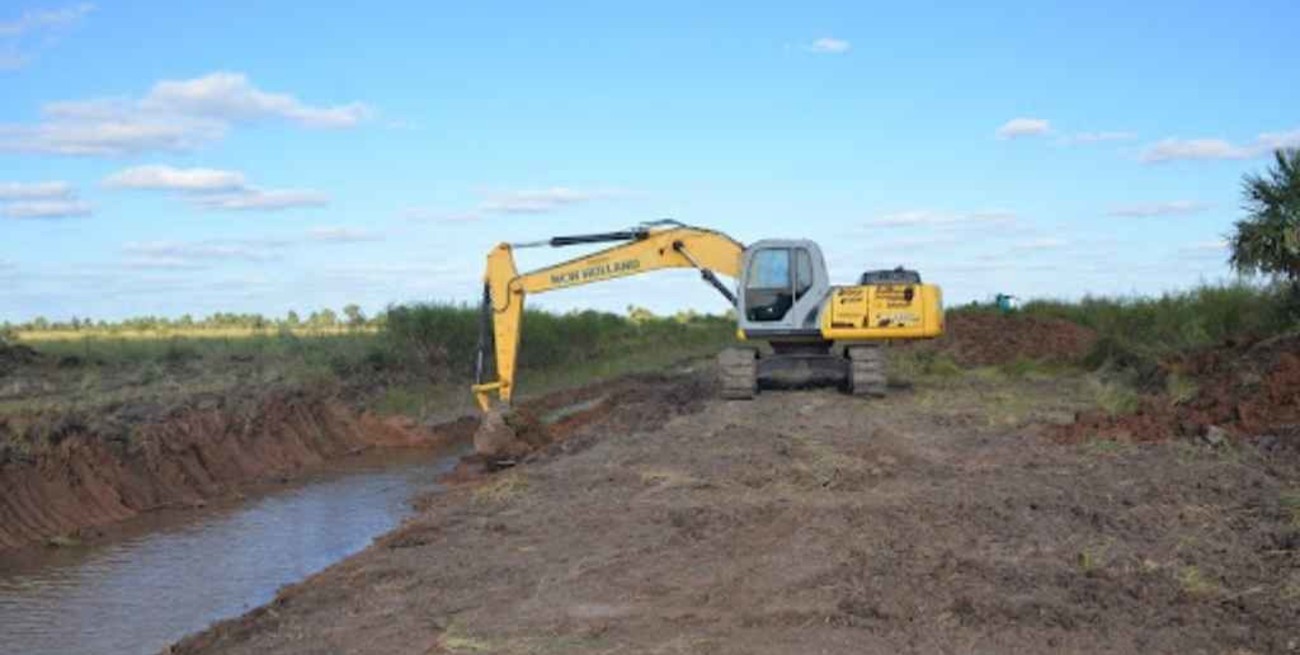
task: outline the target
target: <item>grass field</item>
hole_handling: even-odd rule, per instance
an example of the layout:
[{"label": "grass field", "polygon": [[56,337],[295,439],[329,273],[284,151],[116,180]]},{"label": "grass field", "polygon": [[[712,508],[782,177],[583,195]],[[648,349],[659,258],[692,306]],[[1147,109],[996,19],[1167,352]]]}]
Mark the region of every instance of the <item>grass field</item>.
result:
[{"label": "grass field", "polygon": [[[153,415],[209,397],[224,403],[255,400],[273,392],[298,391],[331,395],[363,408],[421,418],[470,410],[470,384],[478,338],[479,314],[471,308],[442,305],[418,305],[391,308],[382,328],[288,329],[201,328],[184,330],[65,330],[18,334],[18,343],[33,349],[40,357],[6,372],[0,369],[0,417],[69,414],[91,423],[124,414]],[[607,313],[583,312],[560,315],[537,311],[525,315],[519,381],[522,396],[581,384],[600,377],[661,368],[686,358],[711,354],[733,339],[733,322],[723,317],[695,316],[666,319],[639,314],[635,319]]]},{"label": "grass field", "polygon": [[[268,327],[215,326],[130,329],[120,326],[19,332],[16,341],[39,352],[39,360],[16,367],[0,358],[0,416],[68,413],[91,417],[136,412],[141,406],[160,413],[201,396],[232,402],[290,389],[332,395],[364,408],[422,418],[471,410],[469,390],[478,338],[479,314],[470,307],[431,304],[393,307],[379,320],[356,326]],[[1175,353],[1234,340],[1261,338],[1297,329],[1296,314],[1285,289],[1240,284],[1208,287],[1154,298],[1086,298],[1077,302],[1031,301],[1017,315],[1059,318],[1081,324],[1097,332],[1096,346],[1076,367],[1099,374],[1105,389],[1122,391],[1121,398],[1131,400],[1163,359]],[[733,341],[734,319],[717,316],[654,317],[641,310],[626,316],[590,311],[564,314],[530,311],[525,317],[518,392],[525,397],[628,372],[659,369],[683,359],[710,355]],[[894,370],[919,374],[954,374],[959,371],[939,353],[924,358],[901,356]],[[956,313],[997,311],[980,304],[950,309]],[[1041,366],[1026,361],[1015,365],[1038,373]],[[1132,402],[1112,402],[1116,412],[1132,406]],[[1016,377],[1025,371],[1003,371]]]}]

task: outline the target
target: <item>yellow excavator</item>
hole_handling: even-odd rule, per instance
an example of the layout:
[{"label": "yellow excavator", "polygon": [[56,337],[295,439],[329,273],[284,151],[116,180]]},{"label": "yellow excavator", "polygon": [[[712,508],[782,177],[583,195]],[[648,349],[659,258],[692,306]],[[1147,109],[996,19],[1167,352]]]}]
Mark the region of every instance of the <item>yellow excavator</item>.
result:
[{"label": "yellow excavator", "polygon": [[[509,455],[509,436],[503,414],[510,406],[515,390],[523,308],[526,296],[671,268],[695,268],[728,302],[736,314],[738,346],[725,349],[718,357],[722,398],[752,399],[761,388],[837,384],[855,395],[880,396],[886,390],[884,341],[938,337],[944,329],[940,287],[922,282],[918,273],[900,268],[866,272],[855,286],[831,286],[822,253],[816,242],[800,239],[768,239],[746,246],[719,232],[664,219],[617,232],[555,237],[545,241],[498,245],[489,252],[484,280],[480,332],[473,392],[485,416],[479,435],[499,434],[499,438],[475,436],[476,447],[484,455]],[[617,245],[528,273],[518,273],[512,253],[518,248],[575,246],[611,242]],[[734,288],[719,280],[719,273],[735,280]]]}]

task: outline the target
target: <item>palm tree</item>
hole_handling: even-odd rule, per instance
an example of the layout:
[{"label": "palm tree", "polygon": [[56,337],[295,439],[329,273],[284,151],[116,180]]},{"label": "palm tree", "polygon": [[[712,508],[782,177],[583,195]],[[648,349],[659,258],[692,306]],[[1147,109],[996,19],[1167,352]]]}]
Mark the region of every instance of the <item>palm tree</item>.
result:
[{"label": "palm tree", "polygon": [[1270,275],[1290,281],[1294,297],[1300,297],[1300,149],[1275,151],[1275,163],[1266,176],[1248,175],[1244,178],[1243,191],[1248,216],[1236,222],[1236,233],[1230,237],[1231,265],[1240,272]]}]

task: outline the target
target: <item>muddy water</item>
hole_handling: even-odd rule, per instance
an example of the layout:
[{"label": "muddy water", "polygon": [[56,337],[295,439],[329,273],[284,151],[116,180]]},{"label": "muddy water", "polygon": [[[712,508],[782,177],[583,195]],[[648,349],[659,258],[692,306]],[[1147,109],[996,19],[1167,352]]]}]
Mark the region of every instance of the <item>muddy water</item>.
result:
[{"label": "muddy water", "polygon": [[302,579],[367,546],[373,538],[392,529],[411,511],[409,501],[416,493],[434,488],[434,480],[455,465],[455,457],[406,456],[401,459],[370,459],[231,506],[152,516],[124,528],[122,534],[93,546],[38,550],[0,558],[0,654],[75,654],[154,653],[187,634],[271,600],[279,587]]}]

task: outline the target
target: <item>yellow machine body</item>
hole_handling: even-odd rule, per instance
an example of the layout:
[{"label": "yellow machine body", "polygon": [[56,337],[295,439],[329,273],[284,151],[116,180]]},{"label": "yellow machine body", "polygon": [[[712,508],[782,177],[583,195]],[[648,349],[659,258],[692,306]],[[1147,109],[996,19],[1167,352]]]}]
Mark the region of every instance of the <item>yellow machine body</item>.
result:
[{"label": "yellow machine body", "polygon": [[834,288],[828,306],[823,310],[821,318],[821,332],[824,339],[835,341],[843,341],[933,338],[942,335],[944,327],[941,289],[933,284],[903,284],[899,283]]}]

